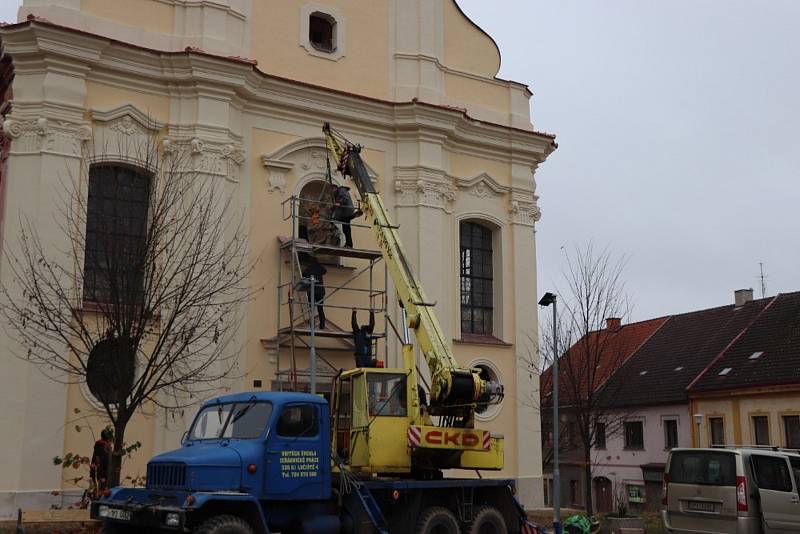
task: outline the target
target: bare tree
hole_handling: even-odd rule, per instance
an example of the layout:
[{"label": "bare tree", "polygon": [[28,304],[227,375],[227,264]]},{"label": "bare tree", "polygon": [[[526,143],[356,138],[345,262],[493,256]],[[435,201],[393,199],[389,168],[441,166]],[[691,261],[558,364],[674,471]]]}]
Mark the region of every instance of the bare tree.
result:
[{"label": "bare tree", "polygon": [[13,282],[1,288],[0,311],[6,320],[6,330],[20,349],[15,355],[30,362],[52,380],[67,384],[86,383],[103,408],[98,410],[114,427],[114,454],[109,476],[110,486],[119,482],[127,423],[142,406],[155,406],[168,410],[181,410],[221,387],[237,368],[236,356],[241,347],[236,338],[243,304],[252,294],[246,283],[254,265],[248,258],[241,217],[232,210],[231,196],[224,192],[224,180],[197,172],[201,164],[188,146],[162,141],[156,132],[143,141],[116,146],[111,157],[108,150],[87,150],[83,155],[80,176],[68,176],[56,214],[64,239],[46,241],[22,214],[23,231],[14,250],[6,250],[6,264],[13,274]]},{"label": "bare tree", "polygon": [[[603,391],[611,374],[619,371],[625,361],[636,348],[628,336],[622,334],[621,322],[629,316],[630,308],[624,289],[623,273],[626,262],[625,257],[616,257],[607,250],[597,252],[591,243],[583,247],[576,247],[572,254],[567,254],[567,268],[563,274],[565,285],[558,295],[558,319],[555,330],[559,353],[559,408],[564,417],[559,426],[561,436],[559,452],[576,455],[584,473],[584,500],[588,515],[594,512],[592,496],[592,448],[607,437],[618,432],[627,415],[611,408],[607,401],[614,392]],[[541,328],[541,354],[544,372],[541,377],[543,427],[548,434],[552,428],[552,367],[554,351],[554,332],[552,319],[548,314]],[[545,453],[545,458],[552,462],[552,445]]]}]

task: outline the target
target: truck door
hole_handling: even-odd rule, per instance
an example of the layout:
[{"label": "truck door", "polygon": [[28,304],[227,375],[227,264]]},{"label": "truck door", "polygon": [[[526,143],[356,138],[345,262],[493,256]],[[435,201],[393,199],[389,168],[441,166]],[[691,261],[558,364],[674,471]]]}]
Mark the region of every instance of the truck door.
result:
[{"label": "truck door", "polygon": [[764,531],[773,534],[787,534],[800,532],[800,493],[791,473],[791,469],[788,458],[781,456],[754,455],[750,458],[758,487]]},{"label": "truck door", "polygon": [[267,467],[266,498],[280,500],[325,499],[330,493],[330,458],[329,439],[322,439],[329,430],[329,425],[324,424],[328,415],[320,413],[321,404],[297,402],[283,405],[275,426],[271,430],[267,439]]}]

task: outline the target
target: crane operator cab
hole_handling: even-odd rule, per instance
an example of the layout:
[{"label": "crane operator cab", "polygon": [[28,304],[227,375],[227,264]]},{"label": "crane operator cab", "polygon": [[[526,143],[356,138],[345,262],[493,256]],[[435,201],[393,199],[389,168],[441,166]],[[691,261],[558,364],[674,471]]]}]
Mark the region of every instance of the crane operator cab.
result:
[{"label": "crane operator cab", "polygon": [[[358,472],[402,475],[411,473],[435,475],[443,468],[488,469],[503,469],[503,437],[468,427],[435,425],[417,387],[416,369],[413,365],[405,368],[359,368],[341,373],[334,381],[332,404],[333,447],[335,461],[339,468]],[[413,356],[412,346],[406,345],[403,351]]]}]

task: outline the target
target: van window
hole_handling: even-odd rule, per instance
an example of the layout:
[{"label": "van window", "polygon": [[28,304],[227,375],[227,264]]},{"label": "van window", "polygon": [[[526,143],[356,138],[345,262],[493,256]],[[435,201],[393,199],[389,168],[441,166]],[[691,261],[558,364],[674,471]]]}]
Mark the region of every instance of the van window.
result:
[{"label": "van window", "polygon": [[785,459],[780,457],[753,455],[752,460],[756,478],[757,484],[760,489],[787,492],[791,492],[793,487],[788,465]]},{"label": "van window", "polygon": [[672,453],[668,476],[670,483],[727,486],[736,486],[735,454],[725,452],[699,451],[682,451]]}]

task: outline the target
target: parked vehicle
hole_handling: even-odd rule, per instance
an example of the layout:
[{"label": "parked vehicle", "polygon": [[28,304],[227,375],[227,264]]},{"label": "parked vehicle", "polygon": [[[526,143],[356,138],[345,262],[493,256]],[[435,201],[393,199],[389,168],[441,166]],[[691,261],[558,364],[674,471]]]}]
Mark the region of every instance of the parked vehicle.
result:
[{"label": "parked vehicle", "polygon": [[666,532],[673,534],[723,533],[728,534],[769,534],[800,533],[800,456],[798,452],[769,447],[676,448],[670,452],[664,474],[662,502],[662,519]]}]

